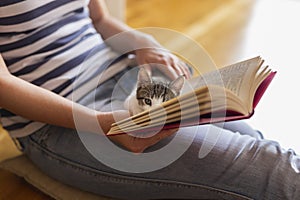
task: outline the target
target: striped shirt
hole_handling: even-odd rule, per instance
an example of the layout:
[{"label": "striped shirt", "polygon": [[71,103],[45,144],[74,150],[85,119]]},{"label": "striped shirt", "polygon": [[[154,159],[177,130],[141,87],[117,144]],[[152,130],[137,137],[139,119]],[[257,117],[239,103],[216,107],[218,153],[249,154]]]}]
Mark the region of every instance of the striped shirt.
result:
[{"label": "striped shirt", "polygon": [[[118,54],[111,50],[103,41],[92,25],[87,6],[88,0],[0,0],[0,51],[7,65],[9,71],[14,75],[22,79],[44,88],[52,91],[64,97],[77,101],[87,93],[94,89],[99,84],[115,74],[116,69],[120,70],[128,65],[128,60],[124,58],[118,58]],[[45,125],[42,123],[34,122],[16,115],[4,109],[0,108],[1,122],[4,128],[8,130],[12,137],[22,137],[31,134]]]}]

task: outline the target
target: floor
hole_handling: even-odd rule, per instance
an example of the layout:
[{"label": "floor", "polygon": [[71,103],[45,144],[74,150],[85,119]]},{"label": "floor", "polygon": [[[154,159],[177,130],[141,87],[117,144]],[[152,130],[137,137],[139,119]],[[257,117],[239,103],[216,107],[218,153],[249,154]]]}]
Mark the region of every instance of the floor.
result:
[{"label": "floor", "polygon": [[[206,62],[207,57],[212,60],[216,66],[224,66],[260,54],[272,68],[278,71],[277,76],[258,106],[255,114],[248,122],[263,132],[266,138],[279,141],[284,148],[294,148],[299,154],[300,151],[297,114],[300,113],[300,106],[296,106],[300,99],[297,93],[300,80],[297,76],[300,69],[300,62],[299,55],[300,41],[299,37],[300,33],[299,24],[300,16],[299,12],[300,2],[292,0],[187,0],[127,0],[126,19],[127,23],[135,28],[152,27],[160,27],[164,29],[141,29],[146,32],[152,32],[158,40],[171,49],[202,65],[204,71],[210,68],[211,63]],[[50,199],[21,179],[7,172],[0,170],[0,200],[33,199]]]},{"label": "floor", "polygon": [[0,170],[0,200],[51,200],[51,198],[47,196],[34,187],[29,184],[22,179],[13,174],[3,170]]}]

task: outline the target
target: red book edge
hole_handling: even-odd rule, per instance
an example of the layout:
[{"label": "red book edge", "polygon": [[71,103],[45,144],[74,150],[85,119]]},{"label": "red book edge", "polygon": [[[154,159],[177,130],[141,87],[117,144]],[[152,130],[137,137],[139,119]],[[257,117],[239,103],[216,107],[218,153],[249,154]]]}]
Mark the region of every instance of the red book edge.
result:
[{"label": "red book edge", "polygon": [[276,72],[271,72],[266,78],[259,86],[255,94],[253,102],[253,108],[255,108],[263,95],[273,79],[277,72],[275,71]]}]

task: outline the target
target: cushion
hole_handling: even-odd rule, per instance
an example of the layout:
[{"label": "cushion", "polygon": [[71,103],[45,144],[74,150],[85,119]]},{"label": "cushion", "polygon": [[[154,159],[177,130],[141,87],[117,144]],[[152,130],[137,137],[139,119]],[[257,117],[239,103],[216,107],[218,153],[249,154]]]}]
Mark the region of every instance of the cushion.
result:
[{"label": "cushion", "polygon": [[10,137],[8,133],[0,126],[0,168],[4,169],[19,176],[24,178],[27,182],[31,184],[46,194],[56,199],[69,200],[77,199],[94,200],[113,200],[110,198],[102,197],[94,194],[79,190],[69,186],[63,184],[53,179],[46,175],[42,172],[24,155],[20,152],[14,142]]},{"label": "cushion", "polygon": [[11,159],[8,159],[0,163],[0,167],[17,175],[24,178],[27,182],[31,184],[46,194],[56,199],[67,200],[81,199],[88,200],[112,200],[111,198],[103,197],[94,194],[79,190],[69,186],[63,184],[53,179],[41,172],[26,156],[22,155]]},{"label": "cushion", "polygon": [[18,156],[22,154],[21,151],[19,151],[14,142],[10,137],[7,131],[3,129],[1,125],[0,126],[0,163],[5,160],[8,159]]}]

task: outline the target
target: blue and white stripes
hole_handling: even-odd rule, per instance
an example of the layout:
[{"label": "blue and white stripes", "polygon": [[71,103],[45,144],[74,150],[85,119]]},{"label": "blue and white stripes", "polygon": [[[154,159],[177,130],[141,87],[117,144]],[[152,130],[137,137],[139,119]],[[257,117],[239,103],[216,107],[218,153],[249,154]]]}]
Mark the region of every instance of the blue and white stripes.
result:
[{"label": "blue and white stripes", "polygon": [[[99,76],[104,73],[109,66],[119,70],[128,65],[128,60],[120,58],[117,59],[118,55],[105,45],[101,37],[94,28],[89,17],[87,6],[88,1],[84,0],[0,0],[0,52],[4,59],[10,72],[14,75],[22,79],[52,91],[71,100],[72,93],[76,92],[76,99],[72,99],[76,101],[90,91],[95,88],[99,81]],[[14,137],[21,137],[30,134],[42,127],[42,123],[34,122],[15,115],[3,109],[0,109],[1,119],[1,123],[10,133]],[[110,70],[109,75],[113,75]]]}]

